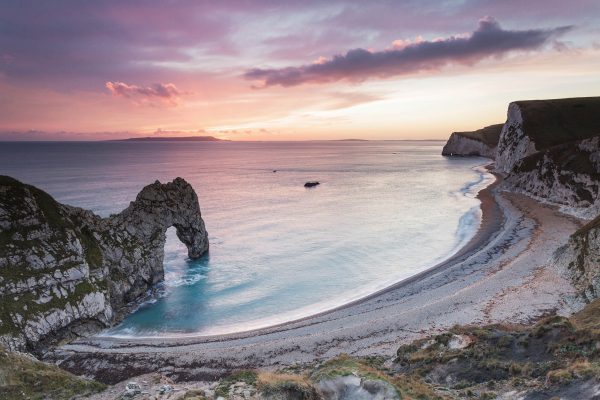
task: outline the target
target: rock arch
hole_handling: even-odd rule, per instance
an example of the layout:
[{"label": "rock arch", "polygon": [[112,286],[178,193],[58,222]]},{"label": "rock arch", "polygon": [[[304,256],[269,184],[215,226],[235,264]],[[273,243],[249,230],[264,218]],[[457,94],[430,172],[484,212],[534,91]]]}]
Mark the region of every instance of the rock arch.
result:
[{"label": "rock arch", "polygon": [[41,351],[47,346],[62,339],[88,335],[120,321],[128,312],[132,303],[141,298],[156,284],[164,279],[163,260],[167,229],[174,225],[179,239],[187,246],[189,258],[201,257],[208,249],[208,239],[197,196],[191,185],[181,178],[163,184],[157,181],[144,188],[123,212],[103,219],[90,211],[58,203],[47,193],[6,176],[0,176],[0,344],[11,349]]},{"label": "rock arch", "polygon": [[[175,227],[179,240],[186,245],[189,258],[199,258],[209,249],[208,237],[201,214],[198,198],[192,186],[182,178],[177,178],[170,182],[162,184],[158,181],[143,188],[132,203],[122,212],[103,221],[105,228],[103,236],[107,264],[111,273],[127,275],[131,278],[124,282],[120,282],[111,289],[111,304],[127,303],[139,297],[153,285],[164,279],[163,262],[167,228]],[[117,244],[112,241],[113,237],[119,237]],[[130,275],[135,272],[135,276]]]}]

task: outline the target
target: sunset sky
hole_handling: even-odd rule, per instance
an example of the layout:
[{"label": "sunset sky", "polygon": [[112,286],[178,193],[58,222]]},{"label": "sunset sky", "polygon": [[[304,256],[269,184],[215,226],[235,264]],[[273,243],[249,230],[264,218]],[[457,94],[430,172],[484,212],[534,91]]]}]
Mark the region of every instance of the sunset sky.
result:
[{"label": "sunset sky", "polygon": [[149,136],[209,135],[234,140],[289,140],[354,138],[377,139],[444,139],[452,131],[473,129],[504,121],[507,103],[514,100],[600,95],[600,0],[376,1],[56,1],[0,0],[0,140],[83,140]]}]

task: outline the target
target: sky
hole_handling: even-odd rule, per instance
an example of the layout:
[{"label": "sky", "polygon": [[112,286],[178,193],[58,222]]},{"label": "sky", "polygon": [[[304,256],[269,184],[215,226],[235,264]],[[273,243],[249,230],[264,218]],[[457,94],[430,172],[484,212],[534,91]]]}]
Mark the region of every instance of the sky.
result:
[{"label": "sky", "polygon": [[170,0],[122,1],[61,1],[0,0],[0,140],[100,140],[142,136],[211,136],[233,140],[306,140],[354,138],[373,139],[446,139],[451,131],[472,130],[504,121],[509,101],[600,95],[600,1],[594,0],[455,0],[390,0],[350,1],[280,0],[180,1]]}]

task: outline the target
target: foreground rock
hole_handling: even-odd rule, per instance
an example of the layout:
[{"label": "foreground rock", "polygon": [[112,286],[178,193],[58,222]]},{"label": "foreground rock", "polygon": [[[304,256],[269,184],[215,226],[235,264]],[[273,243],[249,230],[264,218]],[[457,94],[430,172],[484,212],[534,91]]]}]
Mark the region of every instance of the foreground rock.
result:
[{"label": "foreground rock", "polygon": [[4,351],[0,346],[0,398],[8,400],[13,399],[71,399],[77,396],[81,397],[102,391],[106,388],[103,384],[75,376],[55,366],[41,362],[29,355]]},{"label": "foreground rock", "polygon": [[126,383],[135,381],[147,395],[173,394],[170,398],[248,400],[271,399],[325,400],[468,399],[522,399],[526,400],[579,399],[596,399],[600,390],[600,351],[597,345],[600,339],[600,300],[596,300],[570,318],[551,316],[529,325],[505,324],[474,326],[456,326],[440,334],[423,338],[399,347],[395,358],[373,357],[351,357],[344,355],[322,362],[292,366],[279,371],[238,370],[219,379],[191,382],[177,382],[159,374],[150,374],[117,384],[91,398],[95,400],[118,399],[126,390]]},{"label": "foreground rock", "polygon": [[[435,387],[444,387],[449,398],[524,399],[596,399],[600,389],[600,369],[597,364],[600,359],[598,347],[600,320],[599,314],[600,300],[596,300],[580,312],[569,318],[554,316],[546,318],[533,325],[511,325],[459,326],[452,328],[450,332],[417,341],[399,348],[393,370],[403,375],[417,377]],[[467,347],[457,348],[452,346],[452,338],[458,335],[468,336],[472,339]]]},{"label": "foreground rock", "polygon": [[164,398],[193,399],[264,400],[385,400],[414,399],[445,399],[435,393],[434,389],[425,384],[386,372],[378,360],[359,359],[342,356],[319,364],[305,365],[293,371],[238,370],[216,381],[175,382],[159,374],[149,374],[138,377],[133,381],[125,381],[110,387],[105,391],[90,398],[94,400],[111,400],[120,398],[127,390],[127,383],[132,383],[141,387],[142,392],[151,395],[164,395],[166,388],[171,395]]},{"label": "foreground rock", "polygon": [[127,209],[108,218],[102,218],[89,211],[61,204],[45,192],[6,176],[0,177],[0,343],[10,349],[37,351],[57,341],[89,334],[111,325],[120,320],[128,311],[131,304],[164,278],[163,264],[166,230],[173,225],[176,229],[178,237],[187,247],[190,258],[198,258],[208,250],[207,233],[201,216],[197,195],[188,183],[180,177],[167,184],[156,182],[145,187]]},{"label": "foreground rock", "polygon": [[480,156],[494,159],[496,155],[496,151],[503,124],[497,124],[488,126],[478,130],[470,132],[453,132],[442,151],[442,155],[447,156]]}]

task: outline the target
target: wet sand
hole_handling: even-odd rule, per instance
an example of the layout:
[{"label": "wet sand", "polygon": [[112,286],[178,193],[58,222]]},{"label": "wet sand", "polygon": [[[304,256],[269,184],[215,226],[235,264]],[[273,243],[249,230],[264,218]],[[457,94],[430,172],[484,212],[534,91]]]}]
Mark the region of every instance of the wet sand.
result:
[{"label": "wet sand", "polygon": [[432,333],[440,332],[456,324],[517,323],[530,321],[551,312],[568,314],[573,311],[563,300],[574,292],[572,286],[549,262],[555,249],[566,242],[581,223],[523,195],[500,193],[497,182],[478,193],[482,209],[482,223],[475,237],[454,256],[437,266],[360,300],[327,312],[273,327],[236,334],[206,337],[151,338],[126,339],[106,337],[91,337],[66,344],[47,356],[49,360],[60,362],[62,367],[75,373],[87,375],[108,383],[113,383],[148,372],[162,372],[180,380],[201,380],[214,377],[236,368],[276,368],[326,359],[344,353],[358,356],[375,355],[392,356],[399,345]]}]

